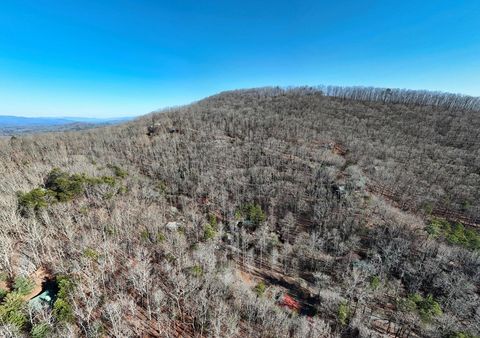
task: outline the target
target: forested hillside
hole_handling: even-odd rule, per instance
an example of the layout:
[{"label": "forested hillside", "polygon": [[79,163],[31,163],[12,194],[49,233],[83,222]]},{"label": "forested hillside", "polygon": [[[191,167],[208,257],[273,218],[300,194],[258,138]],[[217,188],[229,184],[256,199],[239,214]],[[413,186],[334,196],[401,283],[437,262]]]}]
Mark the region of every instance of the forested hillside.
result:
[{"label": "forested hillside", "polygon": [[383,89],[326,87],[322,88],[268,88],[225,92],[184,107],[168,109],[125,124],[77,132],[31,135],[0,139],[0,337],[450,337],[478,337],[480,333],[480,102],[475,98],[447,94]]}]

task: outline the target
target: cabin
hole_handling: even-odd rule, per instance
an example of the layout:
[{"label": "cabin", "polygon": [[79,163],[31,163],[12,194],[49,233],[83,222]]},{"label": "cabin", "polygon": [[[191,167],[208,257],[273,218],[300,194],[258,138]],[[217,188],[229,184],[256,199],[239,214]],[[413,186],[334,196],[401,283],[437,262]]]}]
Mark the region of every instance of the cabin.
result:
[{"label": "cabin", "polygon": [[158,135],[161,131],[162,128],[160,124],[154,123],[152,125],[148,126],[147,131],[147,135],[149,136],[153,136]]}]

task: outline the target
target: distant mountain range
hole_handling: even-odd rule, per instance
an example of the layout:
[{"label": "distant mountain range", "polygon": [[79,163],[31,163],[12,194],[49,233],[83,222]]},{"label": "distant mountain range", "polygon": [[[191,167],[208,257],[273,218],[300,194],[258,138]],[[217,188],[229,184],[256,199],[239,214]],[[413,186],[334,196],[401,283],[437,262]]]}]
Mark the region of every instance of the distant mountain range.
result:
[{"label": "distant mountain range", "polygon": [[0,116],[0,135],[10,135],[24,133],[32,133],[54,131],[61,131],[85,129],[91,128],[99,125],[114,124],[133,119],[133,117],[109,118],[101,119],[103,118],[73,117],[30,117],[10,116],[6,115],[4,116]]},{"label": "distant mountain range", "polygon": [[0,116],[0,127],[11,126],[52,126],[69,124],[74,123],[90,123],[94,124],[115,123],[117,122],[131,120],[133,117],[114,118],[110,118],[102,119],[98,118],[76,117],[30,117],[8,116]]}]

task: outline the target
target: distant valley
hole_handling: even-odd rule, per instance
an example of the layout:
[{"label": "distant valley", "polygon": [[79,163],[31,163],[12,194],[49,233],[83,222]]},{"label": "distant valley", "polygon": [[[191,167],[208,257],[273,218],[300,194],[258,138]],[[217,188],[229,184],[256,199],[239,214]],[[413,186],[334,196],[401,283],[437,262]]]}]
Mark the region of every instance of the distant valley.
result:
[{"label": "distant valley", "polygon": [[67,117],[30,117],[10,116],[6,115],[4,116],[0,116],[0,136],[9,136],[28,133],[50,132],[88,129],[104,125],[114,124],[132,119],[131,117],[111,118],[99,119],[101,118]]}]

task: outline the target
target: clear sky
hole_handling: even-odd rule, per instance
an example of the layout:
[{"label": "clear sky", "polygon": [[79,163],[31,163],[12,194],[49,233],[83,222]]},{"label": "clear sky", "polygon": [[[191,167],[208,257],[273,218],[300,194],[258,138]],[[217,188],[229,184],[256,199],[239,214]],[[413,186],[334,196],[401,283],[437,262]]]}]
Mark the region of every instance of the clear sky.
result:
[{"label": "clear sky", "polygon": [[315,85],[320,84],[359,85],[439,90],[480,96],[480,0],[416,0],[287,1],[254,0],[231,1],[91,0],[2,0],[0,7],[0,114],[35,116],[72,116],[105,117],[140,115],[162,107],[188,103],[223,90],[272,85]]}]

